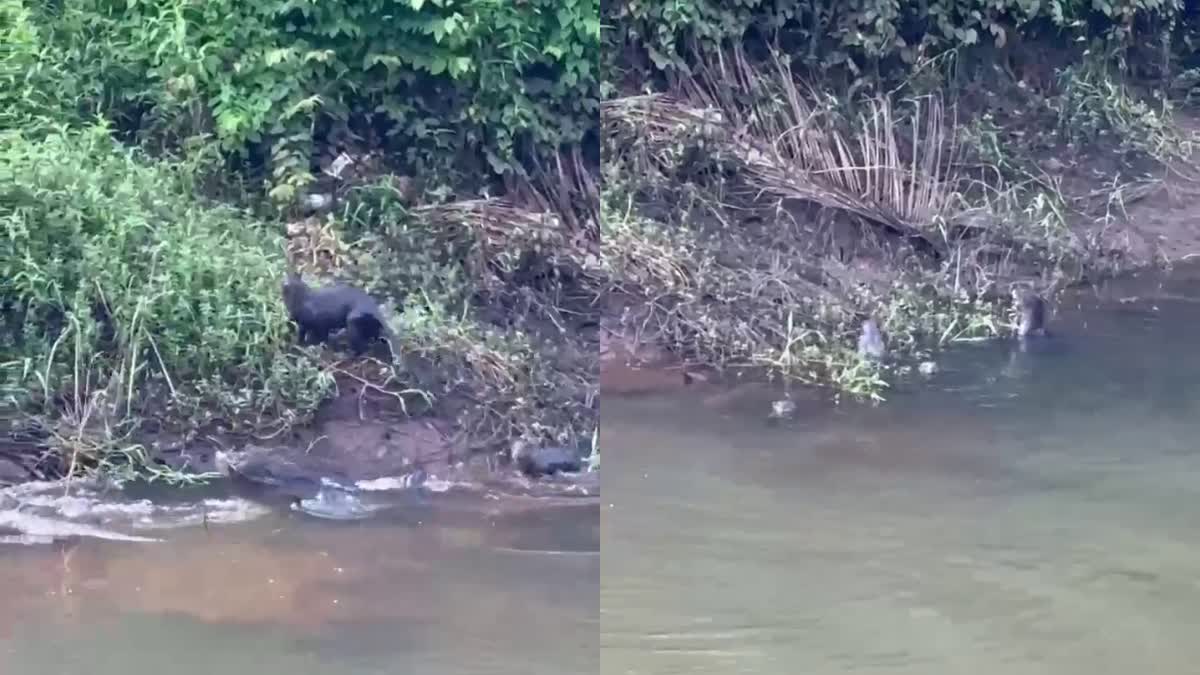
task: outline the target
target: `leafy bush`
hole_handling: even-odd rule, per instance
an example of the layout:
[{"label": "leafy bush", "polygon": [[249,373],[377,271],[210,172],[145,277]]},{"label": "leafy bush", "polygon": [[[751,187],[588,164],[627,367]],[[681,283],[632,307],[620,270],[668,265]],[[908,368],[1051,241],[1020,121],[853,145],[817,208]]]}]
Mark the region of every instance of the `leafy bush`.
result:
[{"label": "leafy bush", "polygon": [[45,58],[50,53],[37,26],[31,20],[30,13],[19,0],[0,0],[0,78],[0,129],[11,129],[22,126],[29,130],[62,124],[70,118],[69,104],[74,83],[73,76],[61,67],[61,59]]},{"label": "leafy bush", "polygon": [[163,164],[152,164],[112,140],[110,130],[101,126],[30,140],[13,132],[0,136],[0,300],[10,321],[0,328],[0,361],[15,367],[3,369],[4,386],[52,404],[55,398],[79,399],[90,383],[104,388],[111,379],[121,379],[127,414],[161,410],[163,404],[193,411],[207,405],[210,418],[267,411],[282,415],[286,408],[312,409],[327,386],[312,363],[280,349],[287,323],[278,295],[279,271],[283,266],[279,237],[232,208],[205,204],[194,198],[186,170]]},{"label": "leafy bush", "polygon": [[663,72],[688,69],[687,48],[696,42],[706,53],[728,42],[736,43],[755,36],[771,41],[812,68],[835,69],[854,78],[878,76],[880,67],[892,63],[909,63],[945,50],[990,44],[1002,48],[1014,46],[1021,34],[1054,33],[1070,42],[1100,37],[1118,51],[1136,47],[1143,37],[1158,37],[1185,47],[1199,35],[1197,28],[1179,20],[1186,14],[1181,0],[1112,0],[1100,3],[1089,0],[931,0],[919,3],[894,0],[858,0],[854,2],[816,2],[812,0],[745,0],[736,4],[712,0],[679,0],[654,3],[618,0],[605,5],[604,20],[609,29],[604,48],[607,66],[617,69],[650,65]]},{"label": "leafy bush", "polygon": [[1083,146],[1109,139],[1123,151],[1143,154],[1164,161],[1187,158],[1191,154],[1193,143],[1188,139],[1180,138],[1174,128],[1169,108],[1156,110],[1147,103],[1131,95],[1127,87],[1109,77],[1103,69],[1087,62],[1065,68],[1061,78],[1063,91],[1058,103],[1057,110],[1060,133],[1071,141]]},{"label": "leafy bush", "polygon": [[72,73],[68,88],[84,107],[111,118],[121,130],[156,147],[201,134],[214,134],[228,152],[261,159],[263,150],[269,152],[275,196],[286,200],[307,182],[315,144],[336,146],[357,135],[367,150],[382,150],[414,172],[478,172],[480,160],[495,173],[521,172],[521,160],[553,152],[560,144],[580,144],[592,130],[597,112],[598,4],[595,0],[530,0],[518,3],[475,0],[268,0],[261,2],[168,0],[63,0],[53,3],[26,3],[28,23],[62,71]]}]

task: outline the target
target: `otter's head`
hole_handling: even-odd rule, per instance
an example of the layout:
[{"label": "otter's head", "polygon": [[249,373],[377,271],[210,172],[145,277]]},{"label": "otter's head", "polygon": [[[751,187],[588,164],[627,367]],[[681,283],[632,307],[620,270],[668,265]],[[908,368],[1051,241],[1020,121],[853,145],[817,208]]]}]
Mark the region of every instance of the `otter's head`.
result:
[{"label": "otter's head", "polygon": [[288,271],[281,285],[282,296],[286,305],[294,312],[296,307],[303,302],[304,297],[308,290],[308,286],[300,275],[293,271]]}]

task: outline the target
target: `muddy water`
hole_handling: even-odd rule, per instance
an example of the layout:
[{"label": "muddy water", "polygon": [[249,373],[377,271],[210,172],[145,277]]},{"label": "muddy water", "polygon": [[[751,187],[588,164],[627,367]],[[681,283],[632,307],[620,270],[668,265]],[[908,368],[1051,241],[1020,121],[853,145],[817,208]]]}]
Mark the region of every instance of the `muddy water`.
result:
[{"label": "muddy water", "polygon": [[493,508],[427,509],[421,513],[355,523],[315,521],[293,513],[240,524],[166,531],[164,543],[140,545],[85,540],[72,546],[0,547],[0,673],[26,675],[177,673],[339,674],[444,673],[508,674],[591,672],[598,671],[598,512],[595,507],[497,511]]},{"label": "muddy water", "polygon": [[1200,662],[1200,532],[1197,528],[1200,482],[1200,284],[1185,279],[1171,284],[1105,292],[1103,305],[1060,314],[1061,347],[1023,352],[997,344],[965,347],[942,359],[943,371],[926,386],[899,386],[885,407],[804,405],[795,420],[777,427],[763,424],[770,396],[718,397],[702,392],[604,401],[605,482],[601,598],[602,673],[621,674],[725,673],[1052,674],[1192,673]]}]

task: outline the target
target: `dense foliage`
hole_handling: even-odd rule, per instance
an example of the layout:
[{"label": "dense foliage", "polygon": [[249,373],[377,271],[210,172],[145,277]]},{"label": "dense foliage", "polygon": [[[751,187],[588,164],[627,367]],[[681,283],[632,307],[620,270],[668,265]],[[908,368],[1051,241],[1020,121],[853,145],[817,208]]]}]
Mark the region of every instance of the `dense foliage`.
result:
[{"label": "dense foliage", "polygon": [[233,208],[211,205],[195,197],[194,173],[188,167],[149,163],[113,140],[110,130],[102,126],[30,140],[14,132],[0,135],[0,293],[4,319],[0,333],[1,382],[22,403],[53,407],[61,402],[80,409],[99,404],[98,391],[108,403],[106,413],[117,419],[170,405],[186,416],[207,405],[208,413],[233,422],[238,413],[279,413],[294,405],[312,409],[326,386],[311,360],[299,359],[281,349],[286,320],[277,299],[277,269],[283,266],[278,234]]},{"label": "dense foliage", "polygon": [[[118,130],[153,147],[173,147],[202,135],[214,135],[229,153],[249,157],[252,168],[269,163],[268,183],[279,198],[288,198],[308,181],[311,159],[323,149],[343,149],[351,138],[358,149],[383,151],[402,170],[455,177],[522,172],[523,163],[593,138],[598,96],[599,20],[596,0],[529,0],[523,3],[488,0],[268,0],[250,3],[231,0],[62,0],[40,3],[6,1],[0,28],[25,57],[7,58],[21,84],[53,80],[55,94],[81,114],[99,113],[114,122]],[[4,93],[24,106],[47,105],[22,86]]]},{"label": "dense foliage", "polygon": [[706,50],[726,42],[753,38],[776,45],[811,68],[840,73],[853,80],[870,79],[892,64],[909,63],[953,48],[998,48],[1012,53],[1023,37],[1054,36],[1060,44],[1076,44],[1085,49],[1097,38],[1120,57],[1131,51],[1145,51],[1161,64],[1175,52],[1189,59],[1200,33],[1196,10],[1180,0],[927,0],[919,3],[900,0],[857,0],[850,2],[823,0],[748,0],[732,3],[715,0],[678,0],[670,2],[615,1],[605,4],[605,63],[619,71],[649,67],[667,72],[688,68],[687,48],[695,44]]}]

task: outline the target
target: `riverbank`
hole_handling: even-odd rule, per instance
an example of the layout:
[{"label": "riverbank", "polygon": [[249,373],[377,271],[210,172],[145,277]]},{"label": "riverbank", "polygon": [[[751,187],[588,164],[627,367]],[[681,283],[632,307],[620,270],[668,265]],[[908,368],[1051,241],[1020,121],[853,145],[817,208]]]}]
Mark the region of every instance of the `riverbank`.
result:
[{"label": "riverbank", "polygon": [[[971,72],[952,75],[944,57],[914,64],[896,89],[849,93],[797,66],[798,54],[771,53],[748,38],[745,46],[684,53],[689,72],[671,71],[672,84],[649,85],[651,68],[628,66],[626,87],[604,103],[605,161],[603,248],[621,298],[605,324],[607,344],[621,346],[601,352],[602,390],[631,393],[683,387],[699,378],[765,377],[820,388],[832,395],[881,400],[889,387],[953,342],[1003,337],[1013,329],[1012,289],[1033,290],[1054,303],[1066,288],[1199,255],[1200,243],[1187,216],[1200,200],[1200,174],[1193,153],[1199,127],[1186,99],[1172,101],[1083,51],[1072,54],[1038,43],[1054,64],[1048,81],[1006,71],[1000,59],[969,61]],[[860,323],[869,316],[880,321],[891,353],[881,368],[863,360],[855,351]]]},{"label": "riverbank", "polygon": [[[538,0],[520,7],[468,1],[452,11],[435,5],[349,11],[336,2],[309,13],[282,2],[256,6],[135,5],[118,15],[84,4],[0,3],[0,85],[0,421],[0,482],[97,472],[112,478],[190,482],[208,473],[214,451],[254,444],[294,449],[376,478],[414,465],[445,473],[467,461],[496,466],[515,442],[566,447],[593,456],[598,409],[594,387],[598,241],[597,153],[592,135],[597,92],[598,7],[585,3],[567,8]],[[342,342],[300,349],[280,296],[280,281],[293,268],[314,284],[349,282],[377,299],[395,336],[397,358],[349,359]],[[496,57],[497,44],[546,44],[551,51]],[[394,55],[398,29],[413,51]]]},{"label": "riverbank", "polygon": [[[423,205],[381,199],[380,180],[345,187],[342,210],[279,225],[186,195],[188,172],[179,166],[149,160],[114,143],[104,128],[35,142],[13,135],[2,139],[7,165],[15,170],[6,189],[38,206],[14,211],[5,266],[24,281],[6,293],[6,380],[11,424],[3,450],[8,481],[95,469],[117,476],[147,471],[156,478],[185,481],[211,469],[214,451],[251,442],[293,447],[315,466],[326,460],[363,479],[394,475],[419,467],[442,474],[466,460],[506,454],[514,440],[576,447],[586,457],[596,425],[594,305],[587,258],[596,241],[589,237],[567,238],[573,230],[551,212],[531,212],[499,200]],[[397,342],[397,358],[348,358],[343,344],[298,348],[278,290],[284,268],[300,269],[312,282],[346,279],[379,297]],[[60,247],[81,251],[54,274],[43,264]],[[124,186],[115,192],[77,195],[77,182],[98,186],[113,179]],[[50,292],[89,309],[87,315],[62,309],[52,296]],[[81,231],[61,226],[61,212],[88,224]],[[145,201],[151,193],[170,202]]]}]

